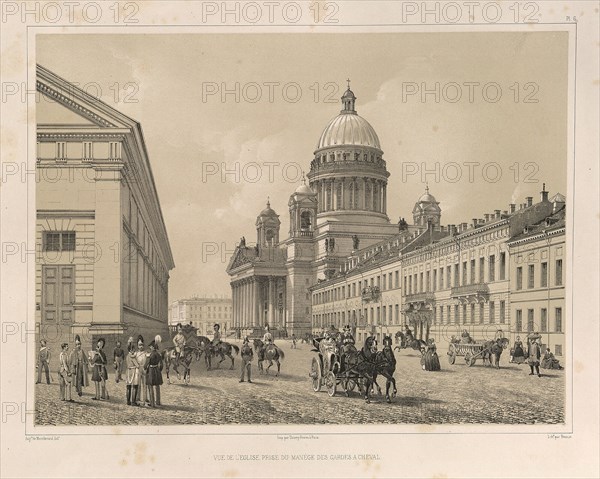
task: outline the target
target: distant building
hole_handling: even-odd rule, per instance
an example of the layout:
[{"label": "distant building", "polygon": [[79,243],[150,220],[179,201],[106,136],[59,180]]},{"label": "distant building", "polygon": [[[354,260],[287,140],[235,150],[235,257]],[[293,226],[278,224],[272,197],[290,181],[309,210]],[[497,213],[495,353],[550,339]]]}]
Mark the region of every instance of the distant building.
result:
[{"label": "distant building", "polygon": [[179,324],[189,324],[198,329],[197,334],[207,336],[212,338],[214,324],[220,324],[222,334],[227,334],[232,331],[232,314],[233,304],[231,298],[207,297],[195,297],[173,301],[169,307],[169,325],[172,330]]},{"label": "distant building", "polygon": [[[36,226],[36,323],[40,333],[45,339],[72,343],[76,334],[80,335],[84,349],[89,350],[99,336],[106,339],[106,351],[111,352],[116,340],[126,341],[128,337],[141,334],[146,338],[168,334],[168,292],[169,270],[175,268],[141,125],[44,68],[37,65],[37,91],[42,95],[37,107]],[[55,352],[61,350],[53,344]]]}]

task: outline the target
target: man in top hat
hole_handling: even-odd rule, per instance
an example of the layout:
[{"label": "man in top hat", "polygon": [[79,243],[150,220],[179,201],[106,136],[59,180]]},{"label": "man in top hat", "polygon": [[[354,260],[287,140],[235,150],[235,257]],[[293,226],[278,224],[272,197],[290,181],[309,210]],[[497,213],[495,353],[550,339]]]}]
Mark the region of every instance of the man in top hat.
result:
[{"label": "man in top hat", "polygon": [[213,331],[214,329],[212,344],[215,349],[218,348],[218,347],[221,342],[220,324],[214,324]]},{"label": "man in top hat", "polygon": [[541,378],[540,370],[539,370],[541,354],[541,349],[539,343],[539,339],[534,339],[529,342],[528,349],[528,362],[530,366],[531,371],[529,375],[534,375],[534,367],[537,374],[537,376]]}]

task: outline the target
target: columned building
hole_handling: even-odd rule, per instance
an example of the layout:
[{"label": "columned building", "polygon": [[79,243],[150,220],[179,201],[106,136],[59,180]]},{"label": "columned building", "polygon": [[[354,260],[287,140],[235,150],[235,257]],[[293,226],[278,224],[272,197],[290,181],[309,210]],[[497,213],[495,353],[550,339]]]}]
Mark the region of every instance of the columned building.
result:
[{"label": "columned building", "polygon": [[107,338],[106,351],[112,350],[115,340],[126,341],[128,337],[140,334],[151,337],[159,333],[168,339],[168,289],[169,273],[174,264],[141,125],[44,68],[38,65],[36,87],[42,98],[37,105],[37,166],[36,204],[37,214],[36,241],[36,321],[40,335],[46,339],[72,343],[75,333],[80,335],[85,349],[90,348],[98,337]]},{"label": "columned building", "polygon": [[234,308],[234,326],[244,331],[264,330],[266,324],[287,334],[301,335],[311,331],[311,286],[336,274],[347,256],[359,248],[380,242],[398,232],[398,226],[391,223],[387,215],[387,180],[389,176],[378,137],[371,125],[356,112],[356,96],[349,88],[341,98],[343,107],[339,115],[333,118],[321,133],[307,177],[291,195],[288,203],[289,219],[288,237],[280,240],[280,220],[269,204],[256,218],[257,237],[255,246],[249,246],[243,237],[226,270],[231,277]]},{"label": "columned building", "polygon": [[207,336],[212,338],[215,324],[219,324],[223,335],[227,336],[231,333],[233,307],[231,298],[203,296],[195,296],[190,298],[176,300],[171,303],[169,307],[169,325],[172,332],[175,332],[178,324],[187,324],[197,328],[197,334]]}]

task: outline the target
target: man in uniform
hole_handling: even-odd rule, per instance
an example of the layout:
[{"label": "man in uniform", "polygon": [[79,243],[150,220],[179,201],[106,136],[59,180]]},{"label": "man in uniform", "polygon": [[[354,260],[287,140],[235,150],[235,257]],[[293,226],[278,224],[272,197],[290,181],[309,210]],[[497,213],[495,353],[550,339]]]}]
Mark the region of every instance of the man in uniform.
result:
[{"label": "man in uniform", "polygon": [[216,350],[221,342],[220,325],[218,324],[214,324],[213,330],[214,328],[213,336],[212,345]]},{"label": "man in uniform", "polygon": [[539,370],[541,354],[541,349],[539,344],[538,339],[533,339],[529,342],[528,349],[528,360],[530,367],[531,371],[529,375],[534,375],[534,367],[537,373],[537,376],[541,378],[540,370]]},{"label": "man in uniform", "polygon": [[253,351],[249,341],[249,337],[245,337],[242,345],[241,352],[242,361],[241,372],[241,377],[239,382],[244,382],[245,373],[247,372],[248,382],[252,384],[251,377],[251,364],[253,357]]},{"label": "man in uniform", "polygon": [[115,372],[115,380],[117,384],[122,378],[122,372],[125,355],[123,350],[121,347],[121,342],[117,340],[116,345],[113,351],[113,357]]},{"label": "man in uniform", "polygon": [[345,356],[353,349],[355,349],[355,339],[352,334],[350,325],[346,325],[343,332],[342,337],[341,365],[343,370],[344,368]]},{"label": "man in uniform", "polygon": [[265,345],[265,347],[271,344],[274,344],[272,335],[270,332],[269,326],[267,324],[265,328],[265,333],[263,337],[263,342]]},{"label": "man in uniform", "polygon": [[186,343],[186,339],[183,333],[183,328],[180,322],[177,325],[177,334],[173,337],[173,342],[175,345],[176,357],[175,359],[177,364],[178,364],[182,353],[184,350]]},{"label": "man in uniform", "polygon": [[49,367],[49,363],[51,355],[50,351],[47,347],[47,344],[45,340],[41,340],[40,345],[41,347],[38,354],[38,375],[36,384],[41,383],[42,377],[42,370],[44,370],[47,384],[50,384]]}]

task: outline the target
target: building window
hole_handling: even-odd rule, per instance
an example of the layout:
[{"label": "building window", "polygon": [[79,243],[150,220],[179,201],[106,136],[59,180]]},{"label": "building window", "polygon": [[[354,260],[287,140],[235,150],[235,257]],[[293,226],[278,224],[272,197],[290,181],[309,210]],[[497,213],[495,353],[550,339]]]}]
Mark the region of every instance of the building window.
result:
[{"label": "building window", "polygon": [[483,324],[484,320],[484,304],[482,303],[480,303],[479,314],[479,324]]},{"label": "building window", "polygon": [[479,283],[484,283],[485,263],[485,258],[481,257],[479,261]]},{"label": "building window", "polygon": [[449,305],[447,305],[447,322],[450,324],[452,322],[451,315],[451,306]]},{"label": "building window", "polygon": [[518,331],[522,331],[522,310],[518,309],[516,311],[515,330]]},{"label": "building window", "polygon": [[463,308],[462,314],[462,318],[463,324],[466,324],[467,322],[467,306],[468,305],[464,304],[462,310]]},{"label": "building window", "polygon": [[490,255],[489,260],[489,282],[491,282],[495,281],[495,255]]},{"label": "building window", "polygon": [[409,283],[408,294],[412,294],[413,293],[412,288],[412,275],[410,275],[408,279],[409,279]]},{"label": "building window", "polygon": [[454,320],[455,324],[460,324],[460,315],[459,306],[457,305],[455,305],[454,312]]},{"label": "building window", "polygon": [[437,314],[437,308],[434,307],[433,310],[433,324],[436,324]]},{"label": "building window", "polygon": [[527,326],[527,332],[533,332],[534,330],[534,310],[532,309],[528,309]]},{"label": "building window", "polygon": [[443,324],[444,318],[444,310],[443,306],[440,306],[439,310],[440,324]]},{"label": "building window", "polygon": [[522,288],[522,279],[523,274],[522,267],[517,267],[516,272],[516,290],[521,290]]},{"label": "building window", "polygon": [[500,302],[500,315],[499,320],[500,318],[500,323],[503,324],[505,323],[505,302],[506,301],[502,300]]},{"label": "building window", "polygon": [[397,303],[395,306],[395,323],[398,324],[399,324],[399,306]]},{"label": "building window", "polygon": [[439,288],[440,290],[444,289],[444,283],[443,272],[443,268],[440,268],[439,271]]},{"label": "building window", "polygon": [[559,308],[555,308],[555,332],[561,333],[562,331],[562,308],[558,307]]},{"label": "building window", "polygon": [[393,288],[392,277],[392,273],[391,271],[388,275],[388,289],[392,289]]},{"label": "building window", "polygon": [[463,285],[467,285],[467,263],[466,261],[462,263],[462,283]]},{"label": "building window", "polygon": [[446,271],[446,288],[450,288],[451,286],[451,266],[447,266]]},{"label": "building window", "polygon": [[399,288],[399,271],[395,271],[395,288]]},{"label": "building window", "polygon": [[475,303],[473,303],[471,304],[470,319],[470,323],[473,324],[475,323]]},{"label": "building window", "polygon": [[459,285],[459,264],[455,264],[454,267],[454,284],[453,282],[454,287],[458,287]]},{"label": "building window", "polygon": [[499,272],[500,280],[504,280],[505,279],[506,261],[506,254],[507,253],[504,252],[500,253],[500,270]]},{"label": "building window", "polygon": [[541,277],[540,279],[541,287],[547,287],[548,285],[548,270],[547,266],[548,266],[547,262],[543,262],[542,264],[541,262]]},{"label": "building window", "polygon": [[535,267],[534,265],[528,265],[528,289],[533,289],[534,287],[534,283]]},{"label": "building window", "polygon": [[548,331],[547,324],[547,310],[546,308],[542,308],[541,311],[541,332],[546,332]]},{"label": "building window", "polygon": [[492,300],[489,304],[489,320],[490,324],[494,324],[495,322],[495,302],[493,301]]},{"label": "building window", "polygon": [[407,289],[407,279],[406,275],[403,279],[404,285],[404,294],[409,294],[408,290]]},{"label": "building window", "polygon": [[[386,306],[383,306],[382,309],[382,319],[381,323],[382,325],[386,325],[387,311]],[[379,314],[379,309],[378,312]]]},{"label": "building window", "polygon": [[475,259],[472,259],[470,262],[470,284],[475,284],[476,272],[476,264]]},{"label": "building window", "polygon": [[382,279],[382,290],[386,290],[386,276],[387,275],[383,274]]},{"label": "building window", "polygon": [[421,272],[419,276],[419,292],[423,292],[424,291],[423,278],[423,273]]},{"label": "building window", "polygon": [[555,347],[555,356],[562,356],[562,345],[556,344]]},{"label": "building window", "polygon": [[437,269],[434,269],[433,272],[433,278],[432,287],[432,291],[436,291],[437,285]]},{"label": "building window", "polygon": [[54,251],[58,252],[65,251],[75,251],[76,233],[74,232],[43,232],[43,251]]},{"label": "building window", "polygon": [[561,286],[563,282],[562,281],[562,260],[556,260],[556,268],[555,285],[557,286]]}]

